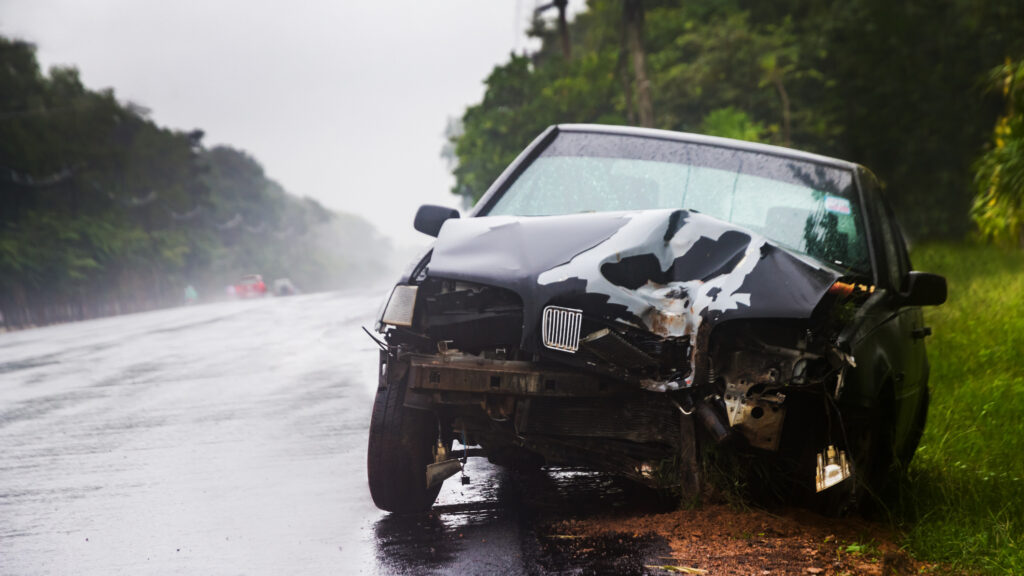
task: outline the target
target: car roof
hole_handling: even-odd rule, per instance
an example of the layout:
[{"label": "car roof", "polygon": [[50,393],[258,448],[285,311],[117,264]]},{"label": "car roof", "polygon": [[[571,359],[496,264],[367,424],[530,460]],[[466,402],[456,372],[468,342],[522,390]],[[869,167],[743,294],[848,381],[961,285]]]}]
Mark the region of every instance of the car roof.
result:
[{"label": "car roof", "polygon": [[790,158],[826,165],[848,170],[855,170],[862,167],[855,163],[831,157],[801,151],[783,147],[740,140],[689,133],[649,128],[592,124],[558,124],[557,131],[565,132],[603,134],[633,136],[700,144],[761,153]]}]

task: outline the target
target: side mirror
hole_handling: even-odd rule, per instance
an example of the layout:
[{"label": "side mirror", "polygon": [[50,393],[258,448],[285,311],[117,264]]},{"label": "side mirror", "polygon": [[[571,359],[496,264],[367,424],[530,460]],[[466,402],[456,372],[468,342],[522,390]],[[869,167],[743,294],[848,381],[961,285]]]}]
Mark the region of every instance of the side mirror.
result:
[{"label": "side mirror", "polygon": [[422,205],[418,210],[414,222],[414,228],[418,231],[433,237],[437,237],[444,222],[449,219],[460,217],[459,211],[451,208],[433,205]]},{"label": "side mirror", "polygon": [[947,298],[947,280],[942,276],[924,272],[910,271],[906,281],[906,291],[902,294],[904,305],[913,306],[926,306],[943,304]]}]

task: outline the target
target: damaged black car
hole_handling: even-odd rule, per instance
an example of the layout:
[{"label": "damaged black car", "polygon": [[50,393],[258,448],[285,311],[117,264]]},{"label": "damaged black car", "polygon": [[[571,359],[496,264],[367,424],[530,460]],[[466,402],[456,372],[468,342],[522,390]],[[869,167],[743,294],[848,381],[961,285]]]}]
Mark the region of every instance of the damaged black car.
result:
[{"label": "damaged black car", "polygon": [[909,463],[920,439],[928,408],[928,374],[922,306],[944,303],[947,284],[942,277],[913,270],[898,226],[873,174],[858,164],[773,146],[659,130],[587,125],[549,127],[502,173],[466,219],[448,207],[422,206],[416,217],[415,229],[437,238],[429,252],[415,263],[390,293],[377,325],[380,354],[379,381],[370,426],[367,479],[376,506],[395,513],[430,509],[445,479],[462,472],[467,458],[481,456],[504,465],[573,467],[607,472],[660,488],[669,486],[695,496],[701,492],[703,451],[727,450],[783,464],[775,468],[796,491],[827,503],[837,513],[881,491]]}]

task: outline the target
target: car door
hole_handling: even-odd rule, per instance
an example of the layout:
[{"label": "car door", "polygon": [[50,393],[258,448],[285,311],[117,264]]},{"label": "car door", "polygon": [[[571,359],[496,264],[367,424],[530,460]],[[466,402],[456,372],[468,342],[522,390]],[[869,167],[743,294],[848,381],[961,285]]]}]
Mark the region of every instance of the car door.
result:
[{"label": "car door", "polygon": [[[902,347],[899,366],[894,366],[897,378],[896,395],[896,409],[898,414],[895,438],[898,454],[902,454],[902,444],[913,434],[912,429],[917,419],[917,413],[921,408],[922,397],[926,392],[929,370],[924,339],[931,332],[924,324],[923,310],[918,306],[901,306],[898,310],[898,321]],[[896,259],[894,270],[900,283],[899,287],[902,293],[907,289],[906,283],[909,273],[912,268],[902,233],[886,202],[884,206]]]},{"label": "car door", "polygon": [[884,400],[892,400],[891,415],[894,419],[893,437],[895,454],[901,454],[903,446],[910,436],[928,375],[927,361],[923,339],[925,333],[923,316],[920,306],[901,306],[900,295],[906,288],[905,284],[911,267],[903,237],[889,205],[878,189],[877,184],[869,174],[870,212],[873,222],[872,229],[875,234],[880,287],[890,293],[889,305],[883,314],[876,341],[881,366],[876,366],[875,377],[884,379],[891,384],[892,397]]}]

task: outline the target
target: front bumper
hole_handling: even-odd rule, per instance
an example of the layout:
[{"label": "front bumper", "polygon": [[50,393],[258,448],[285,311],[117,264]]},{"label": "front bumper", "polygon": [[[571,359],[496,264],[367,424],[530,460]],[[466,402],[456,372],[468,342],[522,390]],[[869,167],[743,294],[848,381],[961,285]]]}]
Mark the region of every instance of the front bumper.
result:
[{"label": "front bumper", "polygon": [[587,373],[573,372],[547,367],[531,362],[487,359],[459,353],[445,353],[436,355],[414,354],[404,354],[399,358],[409,363],[409,389],[427,392],[454,392],[499,395],[555,397],[584,397],[609,396],[622,389],[622,384],[608,381]]},{"label": "front bumper", "polygon": [[407,377],[408,386],[404,404],[409,408],[434,411],[458,439],[468,436],[469,443],[482,445],[489,457],[498,457],[503,450],[514,447],[542,456],[549,466],[576,466],[607,471],[653,485],[664,480],[651,475],[660,463],[671,461],[680,453],[681,445],[694,446],[693,425],[662,393],[649,392],[636,385],[536,362],[490,359],[458,352],[427,354],[396,351],[385,371],[396,377]]}]

